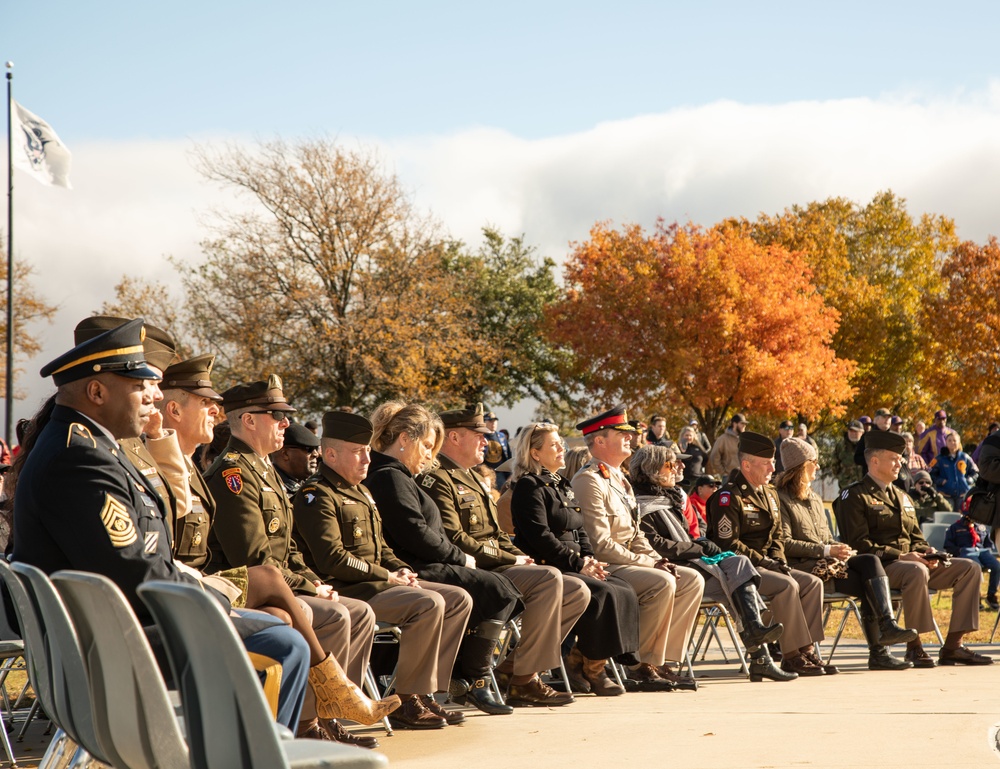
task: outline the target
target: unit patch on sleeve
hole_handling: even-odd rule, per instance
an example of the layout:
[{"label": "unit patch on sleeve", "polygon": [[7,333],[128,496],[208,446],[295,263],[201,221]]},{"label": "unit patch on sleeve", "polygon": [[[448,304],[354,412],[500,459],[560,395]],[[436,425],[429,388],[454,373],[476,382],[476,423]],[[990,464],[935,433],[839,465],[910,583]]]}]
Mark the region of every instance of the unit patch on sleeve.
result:
[{"label": "unit patch on sleeve", "polygon": [[425,488],[430,488],[435,484],[436,478],[432,476],[426,476],[423,480],[421,485]]},{"label": "unit patch on sleeve", "polygon": [[730,492],[725,491],[720,493],[719,498],[719,502],[720,506],[729,506],[731,499]]},{"label": "unit patch on sleeve", "polygon": [[235,494],[240,494],[242,490],[243,484],[240,467],[230,468],[231,469],[224,470],[222,474],[228,489]]}]

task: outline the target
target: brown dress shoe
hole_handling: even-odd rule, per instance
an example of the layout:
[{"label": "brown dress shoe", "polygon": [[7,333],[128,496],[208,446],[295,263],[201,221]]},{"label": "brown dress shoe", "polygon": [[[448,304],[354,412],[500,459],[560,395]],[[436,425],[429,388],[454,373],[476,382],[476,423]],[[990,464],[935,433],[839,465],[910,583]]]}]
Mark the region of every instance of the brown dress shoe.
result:
[{"label": "brown dress shoe", "polygon": [[695,691],[699,688],[696,680],[692,677],[673,672],[669,665],[665,664],[656,669],[659,676],[664,679],[674,684],[677,689]]},{"label": "brown dress shoe", "polygon": [[300,722],[296,732],[296,739],[314,739],[318,740],[331,741],[332,737],[328,732],[321,724],[317,717],[308,721],[304,721]]},{"label": "brown dress shoe", "polygon": [[448,724],[446,719],[433,713],[426,708],[418,695],[413,695],[403,699],[402,704],[388,716],[391,724],[396,728],[405,729],[432,729],[443,728]]},{"label": "brown dress shoe", "polygon": [[330,740],[343,744],[350,745],[367,749],[374,749],[379,747],[379,741],[373,736],[365,736],[353,734],[347,730],[334,719],[319,723],[329,736]]},{"label": "brown dress shoe", "polygon": [[992,664],[993,660],[989,657],[975,652],[963,645],[955,649],[950,649],[943,647],[940,649],[938,663],[941,665],[987,665]]},{"label": "brown dress shoe", "polygon": [[506,703],[513,706],[560,706],[572,703],[576,700],[571,693],[557,692],[542,681],[536,674],[528,683],[519,685],[511,683]]},{"label": "brown dress shoe", "polygon": [[465,722],[465,715],[460,711],[448,711],[440,705],[432,695],[420,695],[420,699],[425,708],[437,716],[445,718],[448,725],[457,725]]},{"label": "brown dress shoe", "polygon": [[905,653],[904,659],[911,662],[915,668],[922,668],[926,669],[936,667],[933,660],[922,647],[920,648],[908,648]]},{"label": "brown dress shoe", "polygon": [[826,675],[833,675],[839,673],[839,669],[835,665],[822,662],[812,645],[807,650],[802,651],[802,655],[811,663],[821,668]]},{"label": "brown dress shoe", "polygon": [[797,673],[800,677],[815,676],[821,676],[825,674],[823,668],[811,662],[802,654],[796,654],[795,656],[785,655],[780,665],[782,671],[790,673]]},{"label": "brown dress shoe", "polygon": [[642,663],[637,666],[629,668],[628,674],[630,683],[626,682],[626,690],[631,691],[673,691],[677,689],[676,685],[660,676],[656,667],[649,663]]}]

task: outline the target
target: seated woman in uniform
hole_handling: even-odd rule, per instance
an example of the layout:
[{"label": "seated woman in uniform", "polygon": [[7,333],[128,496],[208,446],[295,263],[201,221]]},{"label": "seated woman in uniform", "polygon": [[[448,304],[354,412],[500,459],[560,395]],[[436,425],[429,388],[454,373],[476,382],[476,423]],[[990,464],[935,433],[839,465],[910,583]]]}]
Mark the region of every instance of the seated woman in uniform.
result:
[{"label": "seated woman in uniform", "polygon": [[[765,627],[759,613],[764,605],[757,592],[761,577],[747,556],[730,553],[721,559],[722,551],[713,541],[703,538],[692,539],[684,513],[682,497],[673,493],[679,472],[684,467],[672,448],[647,443],[630,458],[630,470],[633,488],[640,511],[640,527],[654,549],[663,557],[673,562],[699,569],[705,578],[705,599],[722,602],[735,612],[741,626],[741,637],[749,651],[753,652],[766,643],[778,641],[783,629],[779,622]],[[768,657],[758,674],[776,680],[783,680],[790,677],[775,667]]]},{"label": "seated woman in uniform", "polygon": [[778,493],[782,521],[785,553],[791,568],[812,573],[824,581],[824,588],[860,597],[864,631],[870,652],[868,667],[874,670],[894,670],[912,667],[911,663],[894,657],[887,651],[887,645],[915,640],[918,636],[916,630],[907,630],[896,624],[891,604],[889,582],[879,558],[872,554],[857,554],[847,545],[837,541],[830,532],[823,502],[811,486],[819,467],[816,449],[809,443],[796,437],[783,440],[780,449],[784,471],[773,481]]},{"label": "seated woman in uniform", "polygon": [[582,580],[591,591],[591,601],[573,629],[578,641],[566,659],[568,672],[579,681],[581,677],[591,692],[599,696],[623,695],[624,689],[608,677],[605,668],[608,659],[633,652],[639,648],[639,606],[634,589],[624,580],[607,573],[594,557],[581,512],[569,483],[558,471],[563,467],[564,447],[555,424],[536,423],[525,426],[515,439],[511,505],[515,545],[538,563],[558,568],[569,578]]}]

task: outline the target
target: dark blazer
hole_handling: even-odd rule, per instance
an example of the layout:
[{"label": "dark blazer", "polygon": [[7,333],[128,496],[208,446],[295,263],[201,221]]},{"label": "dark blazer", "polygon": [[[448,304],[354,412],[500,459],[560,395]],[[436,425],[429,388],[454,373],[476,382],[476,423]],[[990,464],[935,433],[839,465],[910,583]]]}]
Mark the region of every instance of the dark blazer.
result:
[{"label": "dark blazer", "polygon": [[105,574],[121,588],[140,620],[148,623],[152,617],[135,592],[138,584],[155,579],[199,584],[196,579],[184,574],[172,563],[164,500],[151,492],[143,475],[128,461],[121,448],[92,421],[73,409],[57,405],[21,470],[15,493],[13,537],[13,559],[34,565],[48,573],[67,568]]},{"label": "dark blazer", "polygon": [[584,527],[584,518],[568,480],[543,470],[541,474],[527,474],[518,479],[512,492],[511,511],[515,529],[514,544],[540,564],[555,566],[565,572],[580,572],[584,564],[584,556],[594,556],[594,551]]}]

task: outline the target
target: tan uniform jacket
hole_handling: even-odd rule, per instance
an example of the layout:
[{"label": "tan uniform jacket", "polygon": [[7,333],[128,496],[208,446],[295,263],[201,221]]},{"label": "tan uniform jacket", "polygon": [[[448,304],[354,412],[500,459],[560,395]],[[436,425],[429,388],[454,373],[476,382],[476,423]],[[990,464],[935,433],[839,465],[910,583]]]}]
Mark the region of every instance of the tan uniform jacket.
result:
[{"label": "tan uniform jacket", "polygon": [[782,537],[780,509],[776,490],[770,484],[757,489],[747,482],[738,469],[730,478],[709,500],[707,506],[707,536],[723,549],[747,556],[756,567],[769,559],[784,561],[785,557]]},{"label": "tan uniform jacket", "polygon": [[189,459],[186,458],[189,472],[188,478],[191,501],[190,511],[182,518],[178,518],[175,527],[175,558],[186,565],[201,571],[206,571],[210,561],[209,536],[216,509],[214,500],[202,475]]},{"label": "tan uniform jacket", "polygon": [[157,457],[152,455],[141,438],[121,439],[119,443],[129,461],[145,478],[148,486],[157,494],[164,503],[167,513],[167,527],[172,536],[175,521],[178,515],[186,512],[189,499],[186,495],[182,496],[180,507],[176,496],[162,467],[184,461],[175,434],[171,429],[167,435],[157,441],[158,446]]},{"label": "tan uniform jacket", "polygon": [[630,483],[620,472],[603,462],[593,459],[572,478],[571,486],[584,517],[584,524],[597,560],[615,565],[631,565],[653,567],[661,558],[638,527],[638,506]]},{"label": "tan uniform jacket", "polygon": [[822,500],[813,492],[804,500],[795,499],[782,490],[778,494],[781,515],[784,550],[789,564],[809,572],[824,555],[825,546],[836,542],[829,529]]},{"label": "tan uniform jacket", "polygon": [[293,521],[291,505],[272,466],[238,438],[231,438],[226,450],[216,458],[205,477],[208,489],[216,504],[216,514],[209,536],[211,555],[209,569],[213,572],[235,567],[271,564],[280,569],[291,590],[310,595],[317,594],[313,582],[319,579],[306,565],[292,537]]},{"label": "tan uniform jacket", "polygon": [[870,475],[866,475],[860,482],[853,484],[843,491],[837,501],[837,517],[847,543],[859,553],[873,553],[886,563],[897,560],[900,556],[909,552],[923,552],[929,549],[929,545],[923,537],[912,502],[907,494],[891,483],[884,492]]},{"label": "tan uniform jacket", "polygon": [[458,547],[475,558],[477,567],[487,569],[514,565],[518,555],[525,555],[514,546],[509,537],[499,526],[495,501],[479,482],[471,471],[463,469],[445,455],[439,455],[439,468],[417,477],[417,481],[439,508],[446,533]]},{"label": "tan uniform jacket", "polygon": [[316,475],[307,480],[294,496],[295,538],[307,565],[325,581],[345,596],[365,600],[392,586],[388,580],[389,573],[409,566],[396,556],[383,539],[382,521],[373,498],[364,486],[352,486],[324,463]]}]

